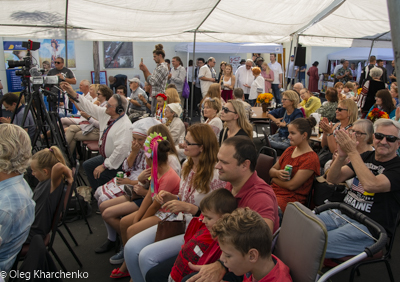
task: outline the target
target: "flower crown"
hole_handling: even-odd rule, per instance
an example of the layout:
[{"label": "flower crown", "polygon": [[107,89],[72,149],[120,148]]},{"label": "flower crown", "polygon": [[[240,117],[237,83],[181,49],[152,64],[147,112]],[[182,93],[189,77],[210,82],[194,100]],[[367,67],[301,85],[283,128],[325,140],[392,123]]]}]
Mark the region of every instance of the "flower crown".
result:
[{"label": "flower crown", "polygon": [[145,155],[147,158],[151,158],[153,156],[153,152],[155,145],[156,142],[160,142],[164,140],[167,140],[167,137],[163,137],[160,132],[158,135],[155,131],[154,133],[150,133],[150,134],[146,139],[144,146]]}]

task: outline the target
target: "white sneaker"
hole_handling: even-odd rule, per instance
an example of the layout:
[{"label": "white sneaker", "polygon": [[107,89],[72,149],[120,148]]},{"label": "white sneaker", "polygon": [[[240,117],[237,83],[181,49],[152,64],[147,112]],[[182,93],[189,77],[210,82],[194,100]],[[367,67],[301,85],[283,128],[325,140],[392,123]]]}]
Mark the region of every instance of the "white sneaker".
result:
[{"label": "white sneaker", "polygon": [[124,252],[122,248],[118,253],[111,257],[109,261],[111,263],[109,264],[117,265],[122,264],[124,261]]}]

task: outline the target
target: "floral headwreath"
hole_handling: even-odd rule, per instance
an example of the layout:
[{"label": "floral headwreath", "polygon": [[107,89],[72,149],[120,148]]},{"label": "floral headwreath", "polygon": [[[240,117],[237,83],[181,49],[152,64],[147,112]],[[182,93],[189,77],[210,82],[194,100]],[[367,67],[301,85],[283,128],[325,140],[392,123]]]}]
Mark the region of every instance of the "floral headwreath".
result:
[{"label": "floral headwreath", "polygon": [[149,135],[146,140],[144,144],[144,146],[145,156],[148,158],[152,158],[151,177],[151,183],[150,188],[151,186],[152,198],[156,192],[157,194],[159,186],[157,176],[158,172],[158,158],[157,154],[159,141],[160,142],[164,140],[167,140],[167,137],[163,137],[160,133],[158,134],[155,132]]}]

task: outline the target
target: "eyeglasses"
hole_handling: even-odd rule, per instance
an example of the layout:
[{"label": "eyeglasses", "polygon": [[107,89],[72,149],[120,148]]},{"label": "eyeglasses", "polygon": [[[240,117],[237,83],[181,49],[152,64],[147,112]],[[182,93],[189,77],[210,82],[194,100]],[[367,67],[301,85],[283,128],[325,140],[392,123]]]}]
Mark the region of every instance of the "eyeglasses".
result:
[{"label": "eyeglasses", "polygon": [[354,134],[358,137],[361,137],[362,135],[366,135],[368,134],[358,131],[357,131],[350,129],[349,132],[351,134],[356,133]]},{"label": "eyeglasses", "polygon": [[374,133],[375,138],[378,140],[384,140],[382,139],[386,138],[387,142],[393,143],[394,142],[398,140],[399,140],[399,138],[395,136],[391,135],[387,135],[380,133]]},{"label": "eyeglasses", "polygon": [[114,105],[112,105],[107,102],[106,105],[107,108],[112,107],[117,107]]},{"label": "eyeglasses", "polygon": [[344,110],[347,111],[348,111],[348,109],[344,109],[344,108],[337,107],[336,110],[340,112]]},{"label": "eyeglasses", "polygon": [[97,95],[102,95],[102,93],[98,92],[97,91]]},{"label": "eyeglasses", "polygon": [[201,146],[201,144],[193,143],[188,142],[186,138],[184,138],[184,142],[188,145],[186,146],[198,145],[196,146]]},{"label": "eyeglasses", "polygon": [[227,107],[222,107],[222,111],[227,114],[230,112],[236,114],[236,112],[234,111],[229,110]]},{"label": "eyeglasses", "polygon": [[62,64],[62,62],[60,62],[56,61],[55,64]]}]

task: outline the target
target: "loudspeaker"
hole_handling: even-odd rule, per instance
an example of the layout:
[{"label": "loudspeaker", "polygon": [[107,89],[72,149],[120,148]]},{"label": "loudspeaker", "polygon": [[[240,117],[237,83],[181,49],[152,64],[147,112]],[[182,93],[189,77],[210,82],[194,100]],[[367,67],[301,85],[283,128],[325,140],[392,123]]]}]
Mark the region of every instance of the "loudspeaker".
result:
[{"label": "loudspeaker", "polygon": [[[299,43],[298,49],[297,56],[296,54],[295,66],[297,66],[302,67],[300,66],[305,66],[306,58],[306,47],[302,47]],[[296,53],[296,47],[294,52]]]}]

